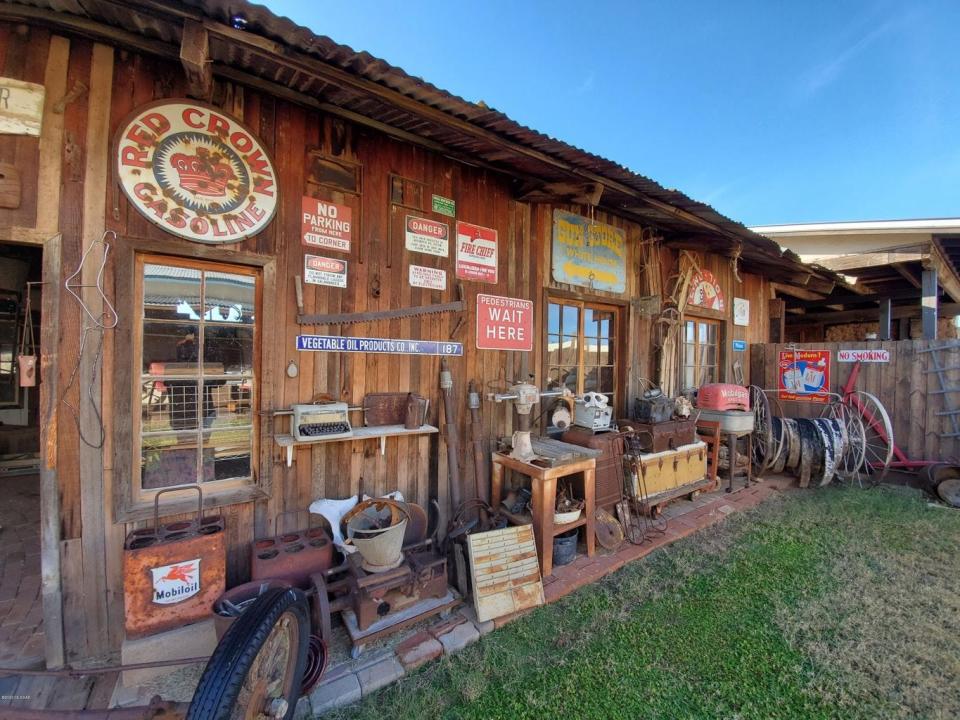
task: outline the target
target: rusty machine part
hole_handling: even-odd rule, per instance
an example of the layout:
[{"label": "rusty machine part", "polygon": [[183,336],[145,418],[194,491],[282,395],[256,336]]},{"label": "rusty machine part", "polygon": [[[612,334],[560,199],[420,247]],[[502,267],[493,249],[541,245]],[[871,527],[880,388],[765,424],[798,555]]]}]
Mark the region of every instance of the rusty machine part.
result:
[{"label": "rusty machine part", "polygon": [[228,590],[217,599],[213,606],[213,615],[216,634],[218,639],[222,638],[236,619],[262,595],[272,589],[284,589],[292,586],[289,581],[281,579],[263,579],[240,584]]},{"label": "rusty machine part", "polygon": [[310,633],[309,640],[306,667],[301,684],[300,693],[305,696],[310,693],[323,675],[328,665],[329,657],[326,641],[318,634]]},{"label": "rusty machine part", "polygon": [[286,533],[280,533],[280,519],[286,515],[310,514],[308,510],[293,510],[279,513],[275,518],[274,529],[277,534],[273,537],[255,539],[251,547],[251,580],[281,579],[303,589],[310,587],[310,575],[315,572],[321,572],[331,567],[333,563],[333,542],[324,527],[317,526]]},{"label": "rusty machine part", "polygon": [[595,534],[598,541],[605,549],[614,550],[620,546],[624,540],[624,531],[617,519],[604,509],[598,508],[595,512]]},{"label": "rusty machine part", "polygon": [[198,495],[197,517],[191,521],[180,521],[161,525],[159,521],[159,499],[162,494],[182,490],[170,488],[161,490],[155,496],[154,527],[131,532],[126,538],[123,552],[124,578],[125,626],[127,637],[139,637],[204,619],[208,616],[215,600],[224,592],[226,571],[224,520],[220,515],[203,517],[203,494],[200,486],[193,486]]},{"label": "rusty machine part", "polygon": [[368,635],[382,636],[399,630],[404,626],[445,610],[460,600],[451,594],[447,586],[447,563],[445,557],[435,551],[430,540],[403,550],[403,562],[397,568],[381,573],[370,573],[364,570],[356,555],[351,555],[339,566],[324,573],[315,573],[312,578],[311,607],[313,630],[326,640],[330,639],[332,614],[340,612],[354,645],[354,656],[359,655],[359,651]]},{"label": "rusty machine part", "polygon": [[408,503],[404,502],[399,504],[407,511],[408,522],[405,531],[403,542],[404,547],[421,543],[427,538],[428,518],[426,511],[421,506],[414,503]]},{"label": "rusty machine part", "polygon": [[444,313],[463,312],[465,305],[463,300],[452,301],[452,302],[404,308],[361,312],[334,314],[297,314],[297,324],[319,326],[353,324],[373,321],[397,319],[423,316]]}]

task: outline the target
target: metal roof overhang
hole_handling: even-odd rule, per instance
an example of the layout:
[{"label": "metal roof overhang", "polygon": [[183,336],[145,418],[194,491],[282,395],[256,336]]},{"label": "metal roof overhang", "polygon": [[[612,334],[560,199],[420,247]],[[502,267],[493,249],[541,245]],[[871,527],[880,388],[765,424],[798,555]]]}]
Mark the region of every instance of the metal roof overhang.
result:
[{"label": "metal roof overhang", "polygon": [[[0,20],[40,21],[58,29],[179,61],[184,23],[199,23],[207,33],[213,73],[378,130],[462,161],[511,176],[517,198],[585,203],[601,189],[598,207],[658,229],[670,245],[732,255],[739,252],[743,267],[778,281],[829,292],[839,279],[827,270],[802,264],[798,256],[678,191],[670,190],[622,166],[520,125],[499,111],[454,96],[367,53],[359,53],[278,16],[262,6],[238,0],[141,0],[133,4],[116,0],[6,0],[0,4]],[[238,15],[247,23],[243,31],[232,26]]]}]

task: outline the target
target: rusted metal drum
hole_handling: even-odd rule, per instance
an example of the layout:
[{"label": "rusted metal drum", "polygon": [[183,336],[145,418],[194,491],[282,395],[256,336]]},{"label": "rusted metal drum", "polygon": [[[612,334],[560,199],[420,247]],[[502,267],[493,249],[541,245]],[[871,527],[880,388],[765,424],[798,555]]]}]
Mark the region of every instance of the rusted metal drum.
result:
[{"label": "rusted metal drum", "polygon": [[224,591],[226,558],[223,519],[220,515],[204,517],[202,509],[202,490],[198,487],[198,511],[195,520],[174,522],[161,526],[159,522],[159,495],[179,489],[160,490],[155,497],[154,527],[130,532],[124,546],[124,579],[125,625],[127,637],[135,638],[182,626],[209,617],[214,603]]}]

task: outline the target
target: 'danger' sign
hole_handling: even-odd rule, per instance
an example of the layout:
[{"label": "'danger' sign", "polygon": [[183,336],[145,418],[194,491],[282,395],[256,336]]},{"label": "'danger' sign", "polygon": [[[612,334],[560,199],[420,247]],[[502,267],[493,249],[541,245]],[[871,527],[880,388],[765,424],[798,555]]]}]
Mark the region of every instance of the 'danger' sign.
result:
[{"label": "'danger' sign", "polygon": [[133,206],[148,219],[168,232],[190,240],[206,243],[233,243],[260,232],[269,224],[276,210],[278,195],[273,167],[261,143],[246,126],[217,109],[194,101],[184,99],[153,103],[137,111],[120,127],[116,146],[118,181]]},{"label": "'danger' sign", "polygon": [[476,337],[477,349],[531,351],[533,347],[533,302],[529,300],[503,297],[478,293],[476,305],[477,312]]}]

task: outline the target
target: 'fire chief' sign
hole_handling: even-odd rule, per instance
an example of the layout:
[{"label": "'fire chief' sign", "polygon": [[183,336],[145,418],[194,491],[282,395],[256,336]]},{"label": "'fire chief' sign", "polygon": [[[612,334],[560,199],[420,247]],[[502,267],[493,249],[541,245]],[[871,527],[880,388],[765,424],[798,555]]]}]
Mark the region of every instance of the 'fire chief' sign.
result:
[{"label": "'fire chief' sign", "polygon": [[270,223],[276,210],[278,197],[274,169],[261,143],[246,126],[217,109],[195,101],[183,99],[152,103],[138,110],[121,126],[116,143],[118,181],[130,202],[142,215],[168,232],[193,241],[215,244],[236,242],[260,232]]},{"label": "'fire chief' sign", "polygon": [[529,300],[504,297],[482,294],[478,294],[476,303],[477,323],[476,345],[478,349],[487,349],[521,351],[531,351],[533,347],[533,302]]}]

